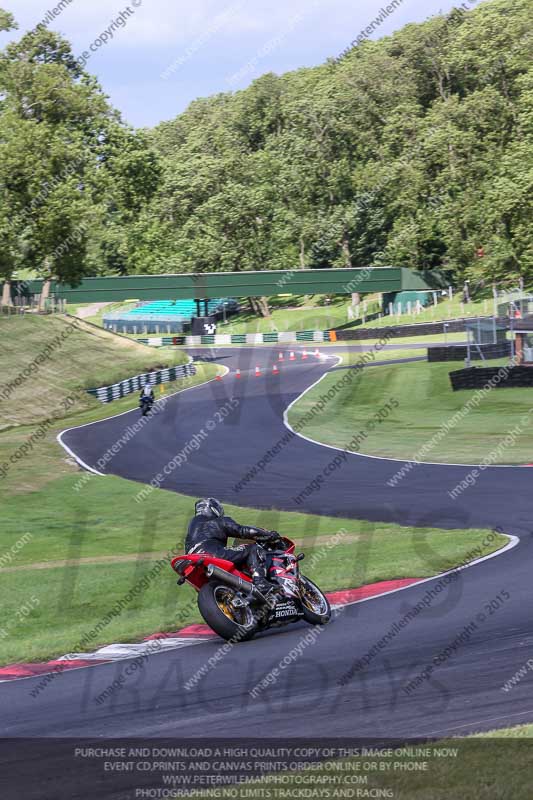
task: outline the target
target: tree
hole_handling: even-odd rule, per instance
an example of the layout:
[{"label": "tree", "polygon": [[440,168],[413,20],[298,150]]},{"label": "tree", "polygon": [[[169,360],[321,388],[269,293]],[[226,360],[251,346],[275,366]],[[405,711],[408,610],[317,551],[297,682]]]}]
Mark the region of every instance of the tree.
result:
[{"label": "tree", "polygon": [[7,31],[18,28],[18,26],[12,14],[11,13],[0,8],[0,32]]},{"label": "tree", "polygon": [[68,42],[40,25],[16,42],[9,44],[0,55],[0,90],[2,98],[0,109],[0,189],[3,207],[8,209],[13,229],[2,237],[1,270],[8,279],[21,262],[46,280],[44,294],[52,278],[75,286],[86,275],[116,267],[112,257],[105,258],[109,240],[101,231],[116,230],[133,221],[157,185],[159,175],[156,156],[149,150],[145,136],[134,132],[122,123],[116,111],[111,108],[96,81],[82,70],[72,55]]},{"label": "tree", "polygon": [[[449,271],[459,281],[472,276],[511,283],[519,276],[533,280],[531,208],[533,157],[531,119],[532,84],[529,0],[492,0],[466,12],[462,7],[401,30],[378,41],[366,41],[335,62],[282,75],[265,74],[245,90],[194,101],[184,113],[150,131],[129,150],[107,138],[111,156],[103,158],[98,177],[108,176],[103,202],[97,203],[100,237],[90,237],[86,262],[93,271],[148,272],[320,268],[395,264],[412,268]],[[135,203],[131,201],[128,181],[133,177]],[[482,244],[487,255],[481,260],[476,254]],[[279,291],[290,291],[290,282]]]}]

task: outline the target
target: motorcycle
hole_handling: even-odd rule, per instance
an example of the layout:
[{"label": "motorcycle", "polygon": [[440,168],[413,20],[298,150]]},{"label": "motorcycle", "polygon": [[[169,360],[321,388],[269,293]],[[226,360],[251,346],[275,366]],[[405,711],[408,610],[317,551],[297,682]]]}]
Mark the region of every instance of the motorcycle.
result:
[{"label": "motorcycle", "polygon": [[139,406],[141,410],[141,414],[144,418],[151,410],[154,402],[152,398],[147,396],[148,397],[142,397],[139,402]]},{"label": "motorcycle", "polygon": [[250,640],[256,633],[273,627],[284,626],[302,619],[313,625],[325,625],[330,620],[331,610],[329,602],[318,586],[300,572],[299,563],[305,558],[304,554],[294,555],[295,545],[289,538],[282,537],[272,542],[260,543],[266,551],[267,578],[274,588],[267,598],[253,585],[251,576],[238,570],[232,562],[207,553],[198,553],[178,556],[172,559],[171,566],[179,576],[178,585],[183,585],[186,581],[198,591],[198,607],[205,622],[223,639],[234,642]]}]

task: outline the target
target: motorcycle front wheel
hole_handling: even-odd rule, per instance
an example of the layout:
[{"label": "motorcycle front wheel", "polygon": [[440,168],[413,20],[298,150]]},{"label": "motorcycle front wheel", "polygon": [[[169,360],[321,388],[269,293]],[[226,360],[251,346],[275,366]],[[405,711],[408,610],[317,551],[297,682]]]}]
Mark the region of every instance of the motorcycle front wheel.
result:
[{"label": "motorcycle front wheel", "polygon": [[253,611],[248,604],[236,608],[232,603],[238,593],[234,589],[224,584],[214,581],[210,581],[201,588],[198,597],[198,607],[206,623],[220,636],[224,639],[236,643],[251,639],[255,634],[257,625]]},{"label": "motorcycle front wheel", "polygon": [[331,608],[328,600],[316,584],[308,578],[302,575],[300,578],[301,592],[301,601],[304,618],[308,623],[315,625],[319,624],[324,625],[328,623],[331,617]]}]

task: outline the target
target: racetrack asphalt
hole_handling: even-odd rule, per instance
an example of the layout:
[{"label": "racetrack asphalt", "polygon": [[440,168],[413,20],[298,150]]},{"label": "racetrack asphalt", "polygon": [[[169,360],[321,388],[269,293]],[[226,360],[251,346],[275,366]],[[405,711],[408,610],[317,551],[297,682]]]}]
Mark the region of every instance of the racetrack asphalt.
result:
[{"label": "racetrack asphalt", "polygon": [[[189,351],[194,358],[214,360],[231,370],[224,378],[169,397],[164,412],[157,415],[100,471],[139,481],[139,491],[209,422],[216,421],[198,448],[189,454],[187,464],[164,477],[162,488],[194,496],[213,495],[226,502],[257,508],[292,510],[413,526],[413,545],[425,558],[432,574],[442,571],[416,527],[502,529],[520,540],[515,547],[460,572],[457,579],[436,591],[439,578],[345,608],[267,690],[252,698],[249,691],[297,645],[311,628],[301,624],[278,629],[235,647],[189,691],[183,686],[221,646],[211,642],[173,652],[154,654],[144,669],[101,707],[93,699],[113,681],[124,662],[64,672],[34,698],[30,693],[39,677],[0,684],[0,737],[154,737],[257,736],[278,738],[308,735],[407,739],[464,734],[533,720],[529,675],[508,692],[501,687],[533,655],[532,592],[533,542],[531,536],[533,472],[524,467],[487,468],[474,485],[454,500],[447,494],[470,470],[469,466],[418,465],[394,487],[386,484],[403,463],[350,454],[322,488],[298,504],[294,499],[339,451],[293,436],[251,481],[234,490],[245,474],[289,432],[283,419],[287,407],[337,363],[334,359],[301,358],[302,348],[295,348],[297,361],[278,361],[279,347]],[[140,416],[137,410],[64,433],[62,442],[87,465],[96,469],[98,460]],[[354,670],[354,665],[435,586],[435,595],[426,609],[398,631],[362,670]],[[451,652],[416,689],[408,692],[406,686],[454,642]],[[363,575],[365,550],[354,552],[354,574]],[[235,409],[219,422],[217,414],[234,399]],[[340,345],[325,351],[328,356],[354,347]],[[273,364],[281,364],[281,375],[272,375]]]}]

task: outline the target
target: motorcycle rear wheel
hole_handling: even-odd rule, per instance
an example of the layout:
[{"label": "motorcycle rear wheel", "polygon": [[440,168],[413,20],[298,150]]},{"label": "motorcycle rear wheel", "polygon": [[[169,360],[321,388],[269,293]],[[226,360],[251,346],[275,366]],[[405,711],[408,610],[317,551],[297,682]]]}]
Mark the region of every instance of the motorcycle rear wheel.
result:
[{"label": "motorcycle rear wheel", "polygon": [[316,584],[307,577],[302,575],[300,579],[302,590],[301,601],[301,605],[305,620],[309,623],[315,625],[319,624],[324,625],[328,623],[331,617],[331,608],[328,600]]},{"label": "motorcycle rear wheel", "polygon": [[222,583],[215,581],[210,581],[201,588],[198,597],[198,607],[206,623],[220,636],[227,641],[231,640],[236,643],[249,640],[253,637],[257,629],[257,624],[252,610],[249,605],[236,610],[230,603],[237,594],[234,589]]}]

